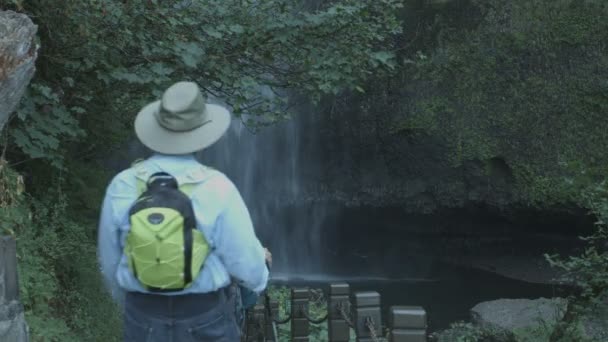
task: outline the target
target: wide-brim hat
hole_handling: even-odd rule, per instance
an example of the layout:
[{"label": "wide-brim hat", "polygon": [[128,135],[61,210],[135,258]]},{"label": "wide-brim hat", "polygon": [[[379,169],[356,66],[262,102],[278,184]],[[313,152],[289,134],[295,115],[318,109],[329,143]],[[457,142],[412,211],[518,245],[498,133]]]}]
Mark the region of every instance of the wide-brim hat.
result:
[{"label": "wide-brim hat", "polygon": [[222,106],[206,103],[206,98],[196,83],[190,82],[178,82],[167,89],[160,100],[146,105],[138,114],[134,123],[136,135],[143,144],[154,151],[165,154],[187,154],[201,150],[215,143],[228,129],[231,119],[230,113]]}]

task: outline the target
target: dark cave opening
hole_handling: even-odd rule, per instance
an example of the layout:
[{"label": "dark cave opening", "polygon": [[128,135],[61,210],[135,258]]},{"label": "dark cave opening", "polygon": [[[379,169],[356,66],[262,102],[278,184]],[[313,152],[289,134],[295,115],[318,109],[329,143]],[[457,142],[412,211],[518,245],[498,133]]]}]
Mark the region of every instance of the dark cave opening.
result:
[{"label": "dark cave opening", "polygon": [[[584,246],[578,237],[592,231],[594,219],[581,210],[562,214],[524,209],[507,213],[480,207],[446,210],[431,215],[411,214],[400,208],[334,208],[324,222],[318,248],[322,267],[316,267],[323,273],[315,274],[300,274],[275,278],[277,284],[310,286],[325,289],[333,282],[348,282],[352,291],[378,291],[382,297],[383,314],[385,318],[391,305],[420,305],[427,310],[430,331],[447,328],[451,322],[469,319],[469,309],[480,302],[502,298],[534,298],[563,296],[573,289],[556,282],[557,273],[550,270],[543,257],[543,253],[577,254]],[[299,210],[291,208],[290,213],[294,218]]]},{"label": "dark cave opening", "polygon": [[429,215],[408,213],[400,208],[357,208],[341,208],[340,213],[327,222],[327,226],[322,230],[326,259],[333,266],[327,267],[333,273],[363,276],[367,274],[392,278],[435,278],[433,267],[436,263],[451,262],[463,265],[467,262],[499,259],[512,257],[516,261],[541,257],[545,253],[571,254],[581,250],[583,244],[578,237],[592,232],[594,219],[581,210],[568,213],[547,212],[524,209],[507,213],[494,211],[481,207],[445,210]]}]

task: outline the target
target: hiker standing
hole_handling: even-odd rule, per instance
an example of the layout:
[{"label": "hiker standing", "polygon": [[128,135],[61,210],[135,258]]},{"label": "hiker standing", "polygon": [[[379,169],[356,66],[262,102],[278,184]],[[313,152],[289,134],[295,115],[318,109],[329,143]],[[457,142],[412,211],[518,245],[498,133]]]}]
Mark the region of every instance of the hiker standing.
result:
[{"label": "hiker standing", "polygon": [[261,244],[255,234],[249,213],[237,188],[224,174],[200,164],[193,154],[215,143],[228,129],[231,115],[223,107],[207,103],[197,84],[190,82],[178,82],[165,91],[161,100],[148,104],[138,114],[135,120],[135,133],[142,143],[156,153],[151,157],[118,174],[108,186],[103,204],[99,228],[98,251],[101,270],[106,284],[115,300],[124,305],[124,340],[129,342],[146,341],[240,341],[240,332],[234,315],[235,307],[229,288],[232,281],[237,279],[240,285],[259,294],[266,288],[269,274],[264,261],[270,261],[270,254]]}]

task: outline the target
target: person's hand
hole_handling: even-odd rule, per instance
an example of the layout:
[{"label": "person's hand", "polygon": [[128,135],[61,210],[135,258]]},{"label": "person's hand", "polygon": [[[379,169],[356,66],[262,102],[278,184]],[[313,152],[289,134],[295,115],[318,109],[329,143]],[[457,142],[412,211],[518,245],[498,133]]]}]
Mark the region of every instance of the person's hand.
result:
[{"label": "person's hand", "polygon": [[268,264],[269,267],[273,266],[272,265],[272,255],[270,251],[266,248],[264,248],[265,254],[265,259]]}]

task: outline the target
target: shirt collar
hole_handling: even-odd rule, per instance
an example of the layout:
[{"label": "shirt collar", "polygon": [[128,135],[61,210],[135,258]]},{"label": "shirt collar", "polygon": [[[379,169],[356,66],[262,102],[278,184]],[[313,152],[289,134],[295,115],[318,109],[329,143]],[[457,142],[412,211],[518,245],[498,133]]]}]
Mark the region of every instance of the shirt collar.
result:
[{"label": "shirt collar", "polygon": [[159,161],[163,160],[164,161],[177,161],[175,162],[184,161],[197,161],[194,155],[195,154],[174,155],[169,155],[165,154],[155,153],[149,158],[150,160]]}]

